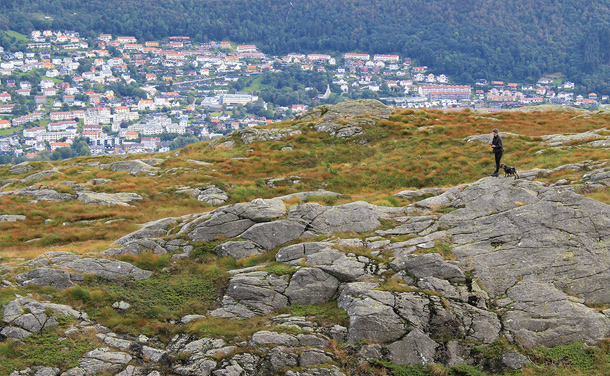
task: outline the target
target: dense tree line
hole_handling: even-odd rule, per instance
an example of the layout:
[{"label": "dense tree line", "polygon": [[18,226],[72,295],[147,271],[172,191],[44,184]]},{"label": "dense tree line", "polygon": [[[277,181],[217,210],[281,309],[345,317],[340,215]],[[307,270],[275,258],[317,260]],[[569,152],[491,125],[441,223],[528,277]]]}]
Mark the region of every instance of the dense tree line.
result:
[{"label": "dense tree line", "polygon": [[357,51],[369,53],[398,53],[415,59],[419,64],[429,66],[433,72],[449,74],[459,82],[470,83],[479,78],[535,82],[542,74],[561,73],[568,78],[584,85],[586,89],[606,93],[610,92],[606,82],[610,81],[610,2],[606,0],[475,0],[468,2],[456,0],[338,0],[329,2],[325,0],[282,1],[274,0],[91,0],[5,0],[0,3],[0,27],[27,33],[33,29],[76,30],[84,36],[97,36],[101,31],[118,35],[132,35],[142,40],[160,39],[174,35],[190,36],[194,41],[223,40],[257,43],[266,52],[276,54],[298,51],[338,52]]}]

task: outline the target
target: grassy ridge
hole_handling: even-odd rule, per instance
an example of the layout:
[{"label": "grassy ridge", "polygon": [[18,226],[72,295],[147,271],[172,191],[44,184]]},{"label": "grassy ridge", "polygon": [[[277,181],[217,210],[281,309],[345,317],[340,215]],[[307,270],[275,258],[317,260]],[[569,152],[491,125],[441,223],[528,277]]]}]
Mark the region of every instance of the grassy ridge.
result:
[{"label": "grassy ridge", "polygon": [[[21,214],[27,217],[26,222],[0,222],[0,257],[30,255],[49,250],[66,250],[80,253],[101,250],[119,237],[137,229],[139,224],[157,219],[207,211],[213,208],[184,193],[176,193],[177,189],[184,186],[197,187],[214,184],[228,191],[231,203],[323,188],[378,204],[392,206],[406,204],[391,195],[401,190],[437,186],[450,186],[473,181],[490,174],[494,167],[493,156],[485,143],[466,141],[467,136],[487,134],[495,127],[518,136],[504,136],[505,154],[502,161],[521,170],[536,168],[553,168],[560,165],[588,160],[604,160],[608,158],[607,150],[587,146],[586,142],[572,142],[569,147],[549,148],[541,143],[541,135],[559,133],[578,133],[606,127],[610,116],[602,113],[583,116],[568,112],[504,112],[492,114],[476,114],[469,111],[456,112],[399,110],[387,120],[376,120],[374,125],[365,125],[363,134],[349,139],[342,139],[313,131],[308,121],[294,121],[273,125],[277,127],[299,126],[302,134],[275,142],[259,142],[246,146],[238,140],[232,149],[212,149],[205,143],[190,145],[176,154],[155,155],[166,159],[157,176],[133,175],[99,168],[99,164],[116,162],[123,159],[116,156],[84,157],[66,161],[32,163],[32,173],[56,167],[61,173],[35,182],[63,193],[74,193],[73,188],[61,183],[66,180],[85,185],[95,192],[136,192],[144,197],[142,202],[130,207],[110,207],[86,205],[78,201],[29,203],[29,198],[10,195],[0,197],[0,214]],[[272,188],[266,184],[267,179],[298,175],[297,184],[278,183]],[[9,174],[9,166],[0,166],[0,178],[23,178]],[[15,182],[4,190],[14,190],[26,187],[31,183]],[[566,177],[576,181],[580,178],[568,171],[549,179]],[[111,180],[106,184],[93,186],[89,181],[94,178]],[[188,160],[199,160],[213,163],[208,166],[200,166]],[[606,193],[595,192],[596,198],[604,200]]]}]

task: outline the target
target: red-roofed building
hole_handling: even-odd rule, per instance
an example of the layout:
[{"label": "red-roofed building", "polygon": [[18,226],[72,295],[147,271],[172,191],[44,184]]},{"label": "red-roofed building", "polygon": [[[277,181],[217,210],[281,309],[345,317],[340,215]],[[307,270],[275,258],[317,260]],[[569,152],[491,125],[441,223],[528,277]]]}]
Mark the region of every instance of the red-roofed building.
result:
[{"label": "red-roofed building", "polygon": [[125,139],[129,140],[138,139],[139,137],[139,133],[134,131],[129,131],[125,133]]},{"label": "red-roofed building", "polygon": [[68,147],[70,147],[70,144],[66,142],[54,142],[50,143],[51,152],[59,148]]}]

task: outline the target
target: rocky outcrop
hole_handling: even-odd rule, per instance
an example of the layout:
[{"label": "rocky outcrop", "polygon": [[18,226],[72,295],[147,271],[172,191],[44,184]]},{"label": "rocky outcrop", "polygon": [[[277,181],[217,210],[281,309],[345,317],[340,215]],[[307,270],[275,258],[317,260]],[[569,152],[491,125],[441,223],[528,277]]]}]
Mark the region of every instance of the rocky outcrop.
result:
[{"label": "rocky outcrop", "polygon": [[[329,133],[331,136],[341,138],[349,138],[363,134],[365,128],[375,123],[371,117],[386,118],[390,115],[392,111],[380,102],[375,100],[358,100],[356,101],[345,102],[332,106],[320,106],[312,109],[301,115],[297,116],[297,119],[306,120],[318,119],[318,123],[313,125],[313,129],[318,132]],[[366,116],[366,119],[359,119]]]},{"label": "rocky outcrop", "polygon": [[195,188],[183,187],[178,189],[176,193],[186,193],[192,197],[197,198],[197,200],[213,206],[217,206],[225,203],[229,198],[227,193],[221,189],[213,185],[202,188]]},{"label": "rocky outcrop", "polygon": [[2,316],[3,322],[7,325],[0,331],[0,335],[9,338],[20,340],[44,329],[57,326],[59,323],[57,316],[71,317],[80,320],[87,319],[87,314],[76,310],[71,307],[47,302],[39,302],[35,300],[26,298],[17,298],[2,306]]},{"label": "rocky outcrop", "polygon": [[270,313],[277,309],[282,308],[288,305],[288,299],[284,294],[288,284],[288,276],[279,276],[263,271],[253,271],[245,270],[242,272],[238,272],[231,278],[223,303],[225,307],[211,312],[212,315],[222,317],[253,317],[259,315],[265,315]]},{"label": "rocky outcrop", "polygon": [[149,222],[142,225],[142,228],[134,232],[124,236],[116,240],[113,244],[124,244],[130,241],[141,239],[159,238],[168,234],[169,230],[178,224],[181,218],[168,217],[170,218],[166,218]]},{"label": "rocky outcrop", "polygon": [[251,241],[230,241],[219,245],[215,249],[215,253],[221,257],[230,256],[237,260],[261,254],[264,250],[259,246],[255,243]]},{"label": "rocky outcrop", "polygon": [[328,105],[318,106],[296,117],[298,120],[309,120],[318,119],[323,122],[358,117],[388,117],[392,112],[392,110],[379,101],[370,99],[364,99],[340,103],[336,105]]},{"label": "rocky outcrop", "polygon": [[76,285],[73,281],[73,279],[81,283],[83,279],[80,275],[74,273],[70,273],[64,270],[48,268],[38,268],[31,271],[17,275],[15,279],[19,284],[24,285],[50,286],[59,290],[63,290]]},{"label": "rocky outcrop", "polygon": [[553,284],[534,281],[521,281],[507,291],[507,299],[502,299],[498,303],[505,312],[503,319],[507,331],[512,335],[515,342],[524,347],[533,347],[541,344],[550,347],[573,342],[588,341],[596,342],[601,340],[607,335],[609,326],[608,317],[599,313],[597,310],[589,308],[571,298],[565,293],[557,289]]},{"label": "rocky outcrop", "polygon": [[246,146],[256,142],[267,141],[279,141],[288,137],[295,136],[301,134],[302,132],[298,127],[294,126],[293,127],[279,128],[249,128],[234,132],[229,135],[213,141],[210,143],[210,147],[217,149],[222,149],[233,148],[235,145],[234,137],[238,137]]},{"label": "rocky outcrop", "polygon": [[33,167],[26,161],[18,164],[11,167],[9,171],[10,174],[23,174],[27,173],[32,170]]},{"label": "rocky outcrop", "polygon": [[[339,374],[344,370],[328,365],[339,360],[329,346],[332,340],[360,346],[347,345],[356,363],[368,358],[379,358],[403,365],[441,363],[448,366],[477,363],[473,347],[487,347],[500,337],[522,347],[553,346],[580,341],[593,344],[610,335],[610,315],[589,307],[592,303],[610,303],[606,288],[610,281],[610,207],[576,193],[584,186],[553,185],[528,180],[485,178],[473,183],[444,189],[401,192],[402,199],[424,199],[400,208],[379,207],[362,201],[328,207],[312,202],[289,206],[281,199],[261,199],[221,207],[210,212],[152,222],[116,241],[116,247],[102,252],[108,257],[152,252],[156,254],[175,252],[180,258],[213,241],[215,254],[241,259],[276,251],[275,262],[231,271],[227,287],[216,309],[182,317],[175,324],[187,326],[211,316],[236,319],[268,316],[272,325],[237,343],[180,334],[167,343],[142,340],[130,336],[99,332],[97,338],[111,348],[84,355],[72,373],[107,372],[127,375],[149,375],[158,364],[177,375],[258,375],[282,372],[302,375]],[[36,269],[15,276],[15,283],[66,288],[78,283],[83,274],[94,274],[112,281],[148,278],[153,273],[116,260],[85,257],[65,252],[53,252],[25,264]],[[5,304],[3,336],[19,339],[56,322],[46,306],[42,317],[20,303]],[[273,314],[286,306],[334,302],[348,314],[349,326],[320,326],[304,318]],[[556,168],[587,170],[586,184],[609,185],[608,168],[602,164],[585,162]],[[513,349],[503,351],[496,360],[499,368],[520,369],[528,360]],[[129,302],[117,301],[115,309],[122,315],[130,311]]]},{"label": "rocky outcrop", "polygon": [[31,186],[19,190],[13,191],[2,192],[1,195],[17,195],[27,197],[33,197],[37,201],[46,201],[57,202],[77,200],[87,204],[96,205],[113,206],[117,205],[124,206],[130,206],[131,203],[142,201],[143,197],[135,193],[98,193],[89,191],[75,184],[74,187],[76,194],[68,193],[62,193],[44,186]]},{"label": "rocky outcrop", "polygon": [[200,241],[200,240],[207,241],[215,239],[219,237],[236,237],[257,223],[266,222],[276,219],[286,214],[286,209],[285,205],[281,200],[277,199],[269,200],[257,199],[251,202],[231,205],[214,210],[209,215],[200,217],[199,219],[185,226],[180,230],[180,234],[185,233],[193,240]]},{"label": "rocky outcrop", "polygon": [[150,239],[146,238],[128,241],[115,248],[110,248],[100,253],[111,256],[117,256],[128,255],[135,256],[142,253],[151,252],[155,254],[159,254],[174,253],[188,256],[194,249],[190,242],[180,239],[174,239],[166,240],[159,238]]},{"label": "rocky outcrop", "polygon": [[99,374],[105,372],[117,373],[128,363],[132,360],[132,356],[123,352],[112,351],[107,347],[105,348],[100,348],[92,350],[79,360],[80,367],[84,372],[85,375]]},{"label": "rocky outcrop", "polygon": [[143,199],[141,195],[134,193],[116,193],[112,194],[108,193],[80,192],[78,195],[78,200],[84,203],[93,205],[114,206],[116,205],[121,206],[129,206],[133,202],[139,202]]},{"label": "rocky outcrop", "polygon": [[26,220],[26,216],[22,215],[8,215],[4,214],[6,215],[0,215],[0,222],[11,222],[24,221]]},{"label": "rocky outcrop", "polygon": [[132,280],[137,280],[146,279],[152,276],[153,272],[141,269],[129,263],[120,261],[115,261],[103,259],[87,258],[81,258],[64,264],[65,267],[83,274],[92,274],[111,281]]},{"label": "rocky outcrop", "polygon": [[82,274],[92,274],[111,281],[140,280],[149,278],[153,273],[149,271],[141,269],[127,262],[110,260],[106,259],[85,257],[66,252],[49,252],[38,257],[29,263],[29,266],[35,267],[35,269],[17,276],[16,280],[23,285],[32,284],[43,286],[52,286],[59,289],[63,289],[82,282],[83,280]]},{"label": "rocky outcrop", "polygon": [[[117,162],[110,164],[110,170],[115,171],[125,171],[132,175],[148,174],[153,173],[158,169],[151,164],[144,161],[135,159],[137,160],[130,160]],[[157,164],[156,162],[152,164]]]},{"label": "rocky outcrop", "polygon": [[[362,134],[365,127],[373,122],[369,117],[382,118],[388,118],[393,110],[377,100],[365,99],[339,103],[335,105],[325,105],[316,107],[295,118],[299,120],[317,120],[318,124],[311,126],[315,131],[329,133],[333,136],[341,138],[348,138]],[[250,128],[238,131],[210,143],[210,147],[217,149],[231,148],[235,146],[237,136],[246,145],[262,141],[279,141],[286,138],[299,135],[303,132],[297,126],[282,128]]]},{"label": "rocky outcrop", "polygon": [[255,142],[264,141],[278,141],[285,138],[298,135],[302,133],[297,127],[290,127],[286,128],[271,129],[253,128],[249,128],[242,131],[239,134],[242,141],[246,146]]},{"label": "rocky outcrop", "polygon": [[288,219],[300,222],[306,224],[310,232],[316,234],[328,234],[353,231],[356,232],[363,232],[372,231],[381,225],[379,218],[384,216],[383,210],[373,205],[363,202],[355,202],[333,207],[329,207],[314,203],[310,203],[300,204],[295,207],[290,208]]},{"label": "rocky outcrop", "polygon": [[52,189],[46,188],[42,186],[31,186],[16,191],[6,192],[2,192],[5,194],[9,194],[23,196],[28,197],[33,196],[36,201],[47,201],[56,202],[69,201],[77,199],[77,195],[72,194],[68,193],[60,193]]},{"label": "rocky outcrop", "polygon": [[24,183],[27,182],[34,180],[38,180],[47,177],[55,175],[60,173],[59,171],[55,169],[51,169],[51,170],[42,171],[28,176],[20,180],[20,181]]},{"label": "rocky outcrop", "polygon": [[544,144],[551,147],[563,145],[575,141],[583,141],[587,140],[600,138],[599,133],[602,129],[598,130],[590,131],[576,134],[560,134],[546,135],[542,136],[543,141],[544,139]]}]

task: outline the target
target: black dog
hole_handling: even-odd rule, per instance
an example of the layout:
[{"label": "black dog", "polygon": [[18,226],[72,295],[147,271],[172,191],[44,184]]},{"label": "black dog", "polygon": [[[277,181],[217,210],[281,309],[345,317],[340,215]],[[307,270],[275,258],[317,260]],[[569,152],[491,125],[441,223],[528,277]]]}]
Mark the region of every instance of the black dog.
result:
[{"label": "black dog", "polygon": [[519,175],[517,169],[514,167],[507,166],[504,164],[500,164],[500,166],[505,172],[505,177],[507,177],[511,175],[515,175],[515,179],[519,179]]}]

